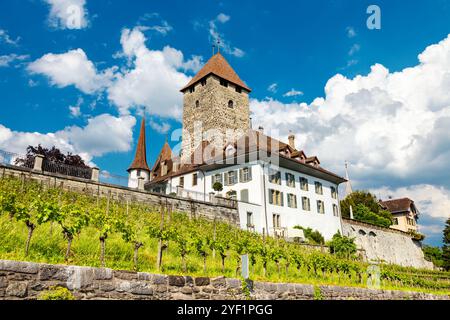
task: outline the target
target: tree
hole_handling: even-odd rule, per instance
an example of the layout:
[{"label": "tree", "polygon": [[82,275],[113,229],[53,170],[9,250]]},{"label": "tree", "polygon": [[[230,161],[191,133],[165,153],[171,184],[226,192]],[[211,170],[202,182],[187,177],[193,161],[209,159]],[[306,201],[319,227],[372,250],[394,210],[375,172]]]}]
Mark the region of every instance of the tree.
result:
[{"label": "tree", "polygon": [[369,192],[365,191],[356,191],[349,195],[340,203],[341,207],[342,216],[345,218],[350,218],[350,205],[354,211],[359,204],[363,205],[368,208],[370,212],[374,213],[374,214],[390,220],[392,221],[392,215],[389,211],[383,210],[378,200],[374,195]]},{"label": "tree", "polygon": [[359,203],[354,209],[354,217],[356,220],[368,223],[382,227],[389,228],[392,224],[392,220],[390,219],[375,213],[371,211],[368,207],[363,204]]},{"label": "tree", "polygon": [[218,182],[215,182],[213,185],[213,190],[217,192],[217,193],[223,191],[223,187],[222,183]]},{"label": "tree", "polygon": [[444,242],[443,249],[442,257],[443,259],[443,267],[446,271],[450,271],[450,217],[446,222],[446,226],[444,230],[443,239],[443,244]]},{"label": "tree", "polygon": [[442,268],[444,264],[443,255],[443,249],[442,249],[438,247],[428,246],[426,245],[422,247],[422,249],[424,253],[425,259],[431,262],[437,267]]},{"label": "tree", "polygon": [[356,239],[343,236],[339,232],[334,235],[332,239],[329,243],[330,251],[331,254],[335,254],[336,256],[340,258],[344,258],[348,259],[353,258],[357,251],[357,249],[356,245],[354,241]]},{"label": "tree", "polygon": [[305,237],[308,241],[309,243],[317,245],[323,245],[325,244],[325,240],[323,236],[320,232],[316,230],[312,230],[311,228],[305,228],[300,226],[296,226],[293,228],[297,229],[305,231],[304,232]]},{"label": "tree", "polygon": [[38,147],[28,146],[26,155],[24,159],[19,158],[15,160],[15,164],[21,166],[25,165],[29,163],[33,163],[36,155],[42,155],[45,159],[56,163],[65,164],[82,168],[89,168],[84,161],[79,155],[75,155],[71,153],[63,154],[59,149],[54,146],[49,149],[42,147],[39,143]]}]

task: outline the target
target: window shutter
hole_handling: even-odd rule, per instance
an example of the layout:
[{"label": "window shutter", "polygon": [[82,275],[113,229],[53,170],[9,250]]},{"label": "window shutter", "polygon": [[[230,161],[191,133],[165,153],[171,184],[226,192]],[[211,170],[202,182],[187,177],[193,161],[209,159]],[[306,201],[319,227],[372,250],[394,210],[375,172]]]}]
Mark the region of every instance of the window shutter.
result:
[{"label": "window shutter", "polygon": [[229,186],[229,173],[227,172],[225,173],[224,174],[224,184],[225,186]]},{"label": "window shutter", "polygon": [[240,169],[239,172],[239,180],[241,183],[245,182],[244,179],[243,173],[243,169]]},{"label": "window shutter", "polygon": [[252,179],[252,167],[248,167],[248,173],[249,181],[253,180]]},{"label": "window shutter", "polygon": [[280,195],[281,199],[281,206],[284,206],[284,195],[281,191]]},{"label": "window shutter", "polygon": [[273,204],[273,195],[275,193],[271,190],[269,190],[269,204]]}]

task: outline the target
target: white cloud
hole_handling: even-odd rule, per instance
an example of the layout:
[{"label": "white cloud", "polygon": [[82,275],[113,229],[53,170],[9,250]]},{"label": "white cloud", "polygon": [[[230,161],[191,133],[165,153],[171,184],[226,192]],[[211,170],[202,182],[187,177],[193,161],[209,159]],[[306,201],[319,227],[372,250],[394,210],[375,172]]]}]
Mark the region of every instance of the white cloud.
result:
[{"label": "white cloud", "polygon": [[17,46],[18,45],[21,38],[19,37],[18,36],[15,40],[11,38],[7,31],[3,29],[0,29],[0,43],[3,42],[10,45],[15,46]]},{"label": "white cloud", "polygon": [[23,61],[28,59],[30,57],[27,55],[20,55],[14,54],[10,54],[8,55],[4,55],[0,56],[0,67],[9,67],[12,63],[19,62]]},{"label": "white cloud", "polygon": [[88,18],[88,13],[86,7],[86,0],[45,0],[50,7],[49,20],[49,25],[54,28],[63,29],[82,29],[87,27],[89,23]]},{"label": "white cloud", "polygon": [[[151,30],[156,32],[164,36],[166,35],[173,30],[173,27],[165,20],[161,19],[159,13],[147,13],[140,17],[138,23],[138,27],[143,31]],[[153,21],[158,20],[158,23]]]},{"label": "white cloud", "polygon": [[349,79],[339,74],[329,80],[325,88],[325,98],[317,98],[310,104],[302,103],[284,104],[275,100],[251,101],[254,122],[268,129],[279,128],[282,139],[286,140],[290,129],[297,133],[298,145],[305,150],[308,155],[318,155],[325,167],[342,174],[344,161],[351,161],[352,176],[357,187],[374,188],[387,184],[406,185],[428,183],[450,187],[450,183],[443,173],[450,171],[450,136],[447,131],[450,126],[450,42],[450,36],[438,44],[430,46],[419,56],[420,63],[414,67],[395,72],[391,72],[380,64],[374,64],[369,74]]},{"label": "white cloud", "polygon": [[122,30],[121,42],[123,50],[123,54],[131,61],[132,69],[126,69],[117,74],[117,79],[108,89],[109,98],[119,109],[122,114],[128,113],[130,108],[142,106],[145,106],[150,114],[180,119],[182,112],[182,94],[178,91],[192,79],[182,72],[190,69],[195,71],[199,68],[201,59],[198,57],[194,57],[190,60],[186,61],[182,52],[168,46],[164,47],[162,51],[148,49],[145,44],[146,39],[139,27],[132,30],[126,29]]},{"label": "white cloud", "polygon": [[157,122],[153,120],[150,120],[149,124],[154,130],[161,134],[167,134],[171,128],[170,124],[166,122],[160,123]]},{"label": "white cloud", "polygon": [[291,97],[300,96],[304,94],[303,92],[298,90],[292,89],[291,90],[284,94],[283,96],[286,97]]},{"label": "white cloud", "polygon": [[93,157],[98,157],[111,152],[127,152],[131,150],[133,139],[133,128],[136,123],[136,119],[131,116],[117,117],[107,114],[103,114],[89,119],[86,127],[71,126],[59,131],[51,133],[25,132],[20,132],[14,131],[0,124],[0,147],[1,149],[20,154],[24,154],[29,144],[34,146],[41,144],[46,147],[50,147],[54,145],[59,148],[64,152],[71,152],[79,154],[86,161],[90,162]]},{"label": "white cloud", "polygon": [[110,85],[112,79],[116,68],[111,68],[98,73],[95,66],[88,58],[85,52],[81,49],[75,49],[62,54],[56,54],[50,53],[45,55],[39,59],[29,64],[28,71],[33,74],[41,74],[47,76],[50,80],[51,84],[61,88],[73,85],[81,91],[87,94],[92,94],[105,88]]},{"label": "white cloud", "polygon": [[268,91],[272,93],[276,93],[278,89],[278,84],[276,83],[274,83],[270,85],[267,89]]},{"label": "white cloud", "polygon": [[357,34],[354,28],[352,27],[347,27],[346,29],[346,33],[348,38],[354,38]]},{"label": "white cloud", "polygon": [[84,100],[82,97],[80,97],[77,102],[76,105],[70,106],[69,105],[69,110],[71,115],[73,118],[77,118],[81,116],[82,115],[81,110],[81,105],[83,104]]},{"label": "white cloud", "polygon": [[236,57],[242,57],[246,54],[242,49],[232,46],[230,42],[226,40],[224,35],[218,31],[218,23],[224,24],[230,20],[230,16],[226,15],[227,14],[220,13],[217,17],[209,22],[209,33],[211,38],[211,42],[216,45],[220,42],[220,49],[226,53],[232,55]]}]

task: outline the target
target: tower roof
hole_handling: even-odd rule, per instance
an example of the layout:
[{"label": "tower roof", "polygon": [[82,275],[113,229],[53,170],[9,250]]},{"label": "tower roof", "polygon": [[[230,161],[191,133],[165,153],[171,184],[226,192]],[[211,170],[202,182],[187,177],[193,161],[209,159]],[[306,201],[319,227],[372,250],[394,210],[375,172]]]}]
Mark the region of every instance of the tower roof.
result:
[{"label": "tower roof", "polygon": [[251,90],[239,77],[223,56],[219,53],[216,53],[204,66],[194,77],[181,91],[182,92],[202,79],[208,75],[213,74],[230,82],[241,87],[247,91],[251,92]]},{"label": "tower roof", "polygon": [[135,157],[133,162],[128,170],[129,171],[136,169],[138,169],[150,171],[149,167],[147,163],[146,154],[146,141],[145,122],[145,118],[144,116],[141,123],[140,134],[137,146]]}]

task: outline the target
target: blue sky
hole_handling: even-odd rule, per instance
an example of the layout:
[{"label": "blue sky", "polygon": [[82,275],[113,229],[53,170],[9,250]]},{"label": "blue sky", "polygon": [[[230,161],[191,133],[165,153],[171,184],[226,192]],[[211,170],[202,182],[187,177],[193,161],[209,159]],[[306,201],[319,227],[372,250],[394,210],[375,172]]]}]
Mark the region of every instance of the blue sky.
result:
[{"label": "blue sky", "polygon": [[[343,175],[343,161],[349,160],[354,187],[373,190],[379,196],[414,196],[423,214],[421,224],[430,244],[440,244],[444,219],[449,216],[450,194],[449,170],[450,139],[443,129],[449,121],[450,98],[438,89],[449,85],[450,45],[443,43],[450,31],[450,2],[443,0],[427,1],[376,1],[381,10],[381,30],[369,30],[366,25],[368,1],[169,1],[44,0],[14,1],[0,0],[0,23],[0,148],[23,154],[27,144],[56,144],[66,151],[79,152],[102,169],[123,176],[132,159],[142,107],[146,105],[148,113],[148,151],[150,162],[154,161],[168,134],[180,126],[181,95],[177,92],[211,55],[211,45],[216,35],[220,35],[223,54],[241,77],[253,89],[251,107],[254,114],[254,126],[262,125],[284,140],[290,129],[294,132],[307,155],[317,154],[325,167]],[[82,12],[81,24],[75,29],[67,28],[64,8],[75,4]],[[79,75],[70,74],[69,64],[82,63]],[[428,51],[421,62],[417,57],[430,46],[439,44],[438,48]],[[431,87],[422,91],[424,82]],[[416,123],[410,119],[424,119]]]}]

